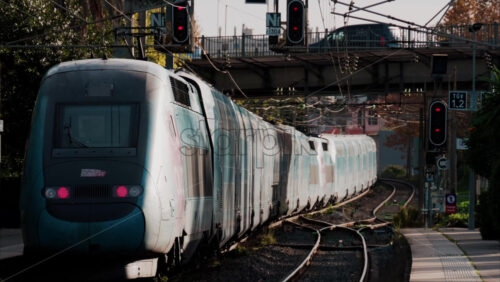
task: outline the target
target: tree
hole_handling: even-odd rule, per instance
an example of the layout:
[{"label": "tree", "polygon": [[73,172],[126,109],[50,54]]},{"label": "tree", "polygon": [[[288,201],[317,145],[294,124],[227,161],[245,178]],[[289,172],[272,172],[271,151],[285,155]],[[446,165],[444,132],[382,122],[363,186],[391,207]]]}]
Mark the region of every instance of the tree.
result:
[{"label": "tree", "polygon": [[[108,21],[100,21],[98,26],[90,15],[84,13],[80,0],[52,1],[39,1],[17,0],[0,2],[0,38],[1,96],[2,106],[0,110],[0,118],[4,120],[4,125],[2,159],[0,177],[11,176],[19,176],[21,172],[25,146],[30,126],[30,120],[39,85],[43,74],[52,66],[63,61],[87,58],[104,53],[110,54],[110,50],[106,48],[81,48],[74,45],[91,45],[100,46],[111,43],[113,39],[112,24]],[[108,16],[106,12],[102,16]]]},{"label": "tree", "polygon": [[487,23],[491,23],[498,22],[500,18],[500,0],[456,0],[443,19],[444,25],[468,25],[472,24],[476,22]]},{"label": "tree", "polygon": [[500,136],[500,72],[497,67],[494,70],[493,91],[485,96],[484,102],[481,109],[473,117],[469,143],[469,148],[466,154],[466,159],[471,168],[482,176],[488,177],[497,177],[492,172],[493,167],[500,164],[500,143],[498,143]]},{"label": "tree", "polygon": [[486,96],[482,107],[474,116],[472,123],[471,131],[466,154],[466,160],[469,166],[477,173],[488,178],[490,183],[488,191],[482,192],[480,198],[480,204],[478,208],[478,221],[480,225],[480,230],[484,239],[500,239],[500,223],[498,219],[500,215],[500,145],[498,141],[500,137],[500,72],[498,68],[494,68],[494,78],[492,82],[492,91]]}]

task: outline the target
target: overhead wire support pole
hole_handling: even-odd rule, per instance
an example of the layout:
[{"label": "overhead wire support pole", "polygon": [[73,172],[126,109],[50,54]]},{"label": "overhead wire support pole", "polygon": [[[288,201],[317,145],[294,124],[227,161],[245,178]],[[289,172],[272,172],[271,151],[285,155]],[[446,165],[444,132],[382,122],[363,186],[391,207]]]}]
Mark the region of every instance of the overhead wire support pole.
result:
[{"label": "overhead wire support pole", "polygon": [[449,2],[433,16],[424,26],[426,26],[438,15],[446,8],[446,10],[443,14],[441,18],[438,22],[438,24],[440,23],[442,19],[449,9],[455,0],[452,0]]}]

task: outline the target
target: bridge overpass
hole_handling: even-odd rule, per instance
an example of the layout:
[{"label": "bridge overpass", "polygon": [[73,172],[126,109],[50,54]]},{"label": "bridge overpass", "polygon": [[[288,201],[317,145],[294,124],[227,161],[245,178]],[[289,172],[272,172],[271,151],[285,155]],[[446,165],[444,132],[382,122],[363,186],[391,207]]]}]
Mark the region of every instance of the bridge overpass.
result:
[{"label": "bridge overpass", "polygon": [[[243,97],[236,84],[240,87],[247,97],[287,96],[294,95],[337,95],[342,93],[359,94],[376,94],[403,93],[405,89],[423,89],[433,92],[434,84],[431,75],[431,62],[433,54],[446,54],[448,58],[447,65],[447,73],[442,80],[441,88],[444,92],[455,86],[459,90],[471,90],[473,46],[470,33],[465,33],[464,28],[452,27],[451,37],[447,38],[426,32],[421,34],[411,30],[400,29],[398,40],[385,45],[360,40],[356,42],[319,50],[303,47],[296,49],[276,46],[269,48],[267,36],[257,35],[248,35],[225,37],[205,37],[199,38],[202,48],[188,65],[216,87],[234,98]],[[477,33],[476,54],[476,74],[477,90],[488,89],[488,85],[482,78],[490,76],[489,62],[498,65],[500,54],[500,45],[498,24],[484,26],[481,34]],[[309,44],[324,38],[328,32],[323,33],[310,33],[308,39]]]}]

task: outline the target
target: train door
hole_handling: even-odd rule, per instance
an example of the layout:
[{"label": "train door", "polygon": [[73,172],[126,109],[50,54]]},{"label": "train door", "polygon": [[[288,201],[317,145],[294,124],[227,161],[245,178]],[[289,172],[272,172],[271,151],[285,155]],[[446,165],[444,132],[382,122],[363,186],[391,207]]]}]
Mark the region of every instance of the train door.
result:
[{"label": "train door", "polygon": [[234,112],[230,101],[222,94],[216,91],[212,91],[214,98],[216,108],[215,115],[216,126],[214,134],[214,167],[216,182],[215,180],[217,190],[216,199],[217,204],[215,211],[220,222],[219,226],[217,226],[220,245],[222,245],[230,239],[234,235],[235,223],[235,169],[236,165],[234,155],[236,150],[237,140],[234,135],[236,125]]},{"label": "train door", "polygon": [[252,142],[252,137],[247,134],[249,127],[249,123],[247,115],[243,109],[238,107],[236,110],[237,115],[239,118],[239,127],[240,129],[238,133],[239,141],[239,165],[238,174],[239,174],[236,191],[236,200],[237,202],[236,207],[238,210],[239,229],[238,231],[239,235],[243,234],[250,226],[250,205],[249,192],[250,176],[249,172],[250,160],[250,154],[248,152]]},{"label": "train door", "polygon": [[263,149],[262,140],[263,130],[260,126],[258,118],[252,117],[252,127],[254,135],[255,136],[253,149],[252,153],[254,162],[253,163],[253,184],[252,191],[253,195],[252,200],[252,229],[256,228],[261,222],[261,193],[263,185],[262,183],[263,163]]},{"label": "train door", "polygon": [[279,132],[280,138],[279,137],[280,147],[280,155],[279,186],[280,193],[279,198],[279,213],[284,214],[288,208],[286,204],[289,186],[289,182],[288,181],[291,162],[292,152],[292,142],[291,135],[287,132],[281,131]]}]

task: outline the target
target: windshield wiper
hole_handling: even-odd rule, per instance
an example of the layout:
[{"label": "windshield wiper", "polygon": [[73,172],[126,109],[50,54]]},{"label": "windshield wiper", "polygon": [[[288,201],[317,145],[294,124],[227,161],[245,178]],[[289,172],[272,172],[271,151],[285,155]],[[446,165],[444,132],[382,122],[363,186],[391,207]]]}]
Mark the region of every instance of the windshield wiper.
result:
[{"label": "windshield wiper", "polygon": [[69,141],[70,144],[78,146],[78,148],[88,148],[88,146],[82,142],[77,139],[73,137],[72,138],[71,129],[71,119],[70,117],[69,124],[70,125],[66,125],[65,124],[64,129],[67,129],[67,134]]}]

